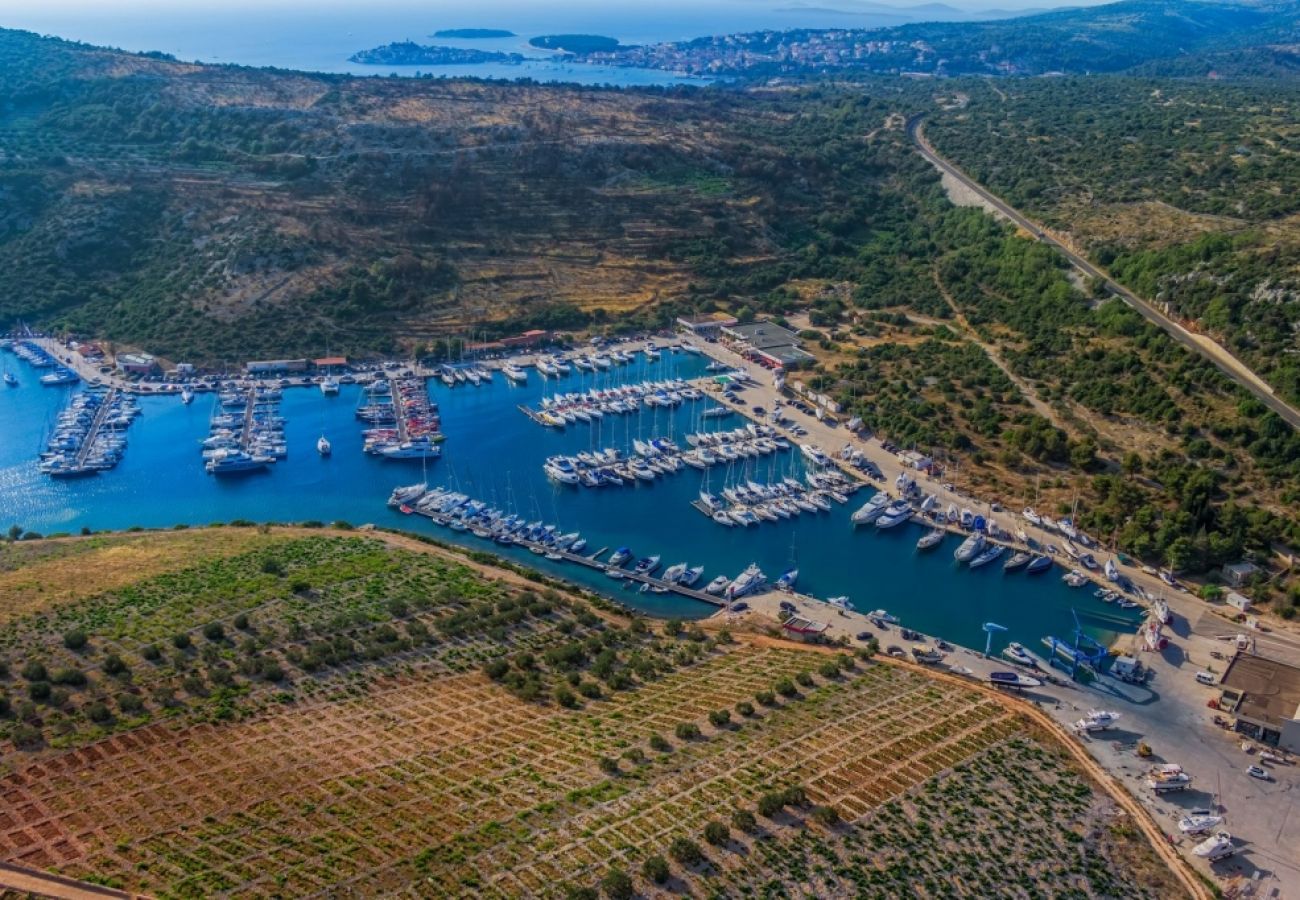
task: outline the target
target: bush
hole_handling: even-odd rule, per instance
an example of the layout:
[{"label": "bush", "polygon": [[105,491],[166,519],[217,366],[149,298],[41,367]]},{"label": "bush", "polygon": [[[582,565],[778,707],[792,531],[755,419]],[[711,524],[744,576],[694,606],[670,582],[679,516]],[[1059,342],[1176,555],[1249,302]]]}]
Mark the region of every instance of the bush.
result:
[{"label": "bush", "polygon": [[777,702],[774,693],[771,691],[760,691],[755,695],[757,701],[762,705],[770,707],[775,706]]},{"label": "bush", "polygon": [[784,808],[786,804],[784,792],[776,792],[769,792],[760,797],[758,804],[758,808],[759,814],[771,819]]},{"label": "bush", "polygon": [[622,755],[623,758],[628,760],[634,764],[639,764],[645,761],[645,756],[644,751],[637,747],[633,747],[626,750]]},{"label": "bush", "polygon": [[703,853],[696,843],[684,837],[679,837],[674,839],[669,849],[669,855],[675,860],[683,865],[689,866],[696,865],[704,860]]},{"label": "bush", "polygon": [[203,630],[204,637],[208,640],[214,642],[222,642],[225,638],[224,627],[219,623],[213,622],[205,626]]},{"label": "bush", "polygon": [[566,896],[567,900],[599,900],[598,893],[594,889],[587,887],[572,887],[567,890]]},{"label": "bush", "polygon": [[46,681],[37,681],[29,684],[28,689],[28,693],[30,698],[35,701],[45,701],[50,698],[52,691],[50,683]]},{"label": "bush", "polygon": [[722,846],[726,844],[731,836],[728,827],[722,821],[714,820],[706,824],[703,832],[705,840],[710,844],[716,846]]},{"label": "bush", "polygon": [[496,659],[485,664],[483,668],[485,675],[494,681],[501,681],[509,671],[509,664],[503,659]]},{"label": "bush", "polygon": [[709,720],[712,725],[717,728],[722,728],[728,726],[731,720],[730,712],[726,710],[716,710],[709,713]]},{"label": "bush", "polygon": [[785,789],[782,793],[782,797],[785,805],[792,806],[799,806],[804,805],[807,801],[806,793],[801,786],[792,786]]},{"label": "bush", "polygon": [[670,742],[659,734],[655,734],[650,736],[648,743],[651,748],[660,752],[666,753],[672,751],[672,746]]},{"label": "bush", "polygon": [[109,675],[114,676],[123,674],[128,671],[128,667],[122,658],[115,653],[111,653],[106,656],[102,666],[104,672]]},{"label": "bush", "polygon": [[129,693],[125,693],[118,696],[116,700],[118,708],[125,713],[132,713],[141,711],[144,706],[143,702],[137,695]]},{"label": "bush", "polygon": [[99,723],[105,723],[111,719],[111,713],[108,707],[102,702],[95,702],[86,707],[86,715],[92,722]]},{"label": "bush", "polygon": [[675,733],[678,738],[682,740],[691,740],[700,737],[700,730],[698,726],[693,723],[681,723],[676,726]]},{"label": "bush", "polygon": [[801,671],[795,676],[798,683],[807,687],[814,687],[816,683],[810,672],[806,671]]},{"label": "bush", "polygon": [[602,756],[599,761],[599,766],[601,770],[607,774],[615,775],[620,774],[621,771],[617,760],[607,756]]},{"label": "bush", "polygon": [[606,896],[613,900],[631,900],[635,895],[635,889],[631,878],[621,869],[614,868],[602,879],[601,886]]},{"label": "bush", "polygon": [[600,699],[602,696],[602,690],[598,683],[591,681],[583,681],[578,686],[578,692],[584,697],[591,699]]},{"label": "bush", "polygon": [[774,687],[776,691],[786,697],[792,697],[798,695],[798,690],[792,681],[788,678],[781,678]]},{"label": "bush", "polygon": [[51,677],[51,681],[56,684],[79,687],[84,686],[87,682],[86,676],[78,669],[69,667],[56,670]]},{"label": "bush", "polygon": [[173,646],[177,649],[184,650],[190,647],[192,642],[190,636],[185,633],[180,633],[175,635],[172,639]]},{"label": "bush", "polygon": [[826,828],[831,828],[840,823],[840,817],[836,809],[830,806],[820,805],[813,809],[811,816],[814,821]]},{"label": "bush", "polygon": [[676,618],[667,620],[663,627],[663,633],[669,637],[675,637],[681,633],[684,627],[682,621]]},{"label": "bush", "polygon": [[562,707],[570,709],[578,707],[578,700],[577,695],[566,686],[561,685],[556,687],[554,694],[556,702]]},{"label": "bush", "polygon": [[44,664],[38,661],[30,661],[23,667],[22,674],[23,678],[30,682],[48,681],[48,673]]},{"label": "bush", "polygon": [[742,701],[737,703],[735,708],[738,714],[745,717],[750,717],[754,715],[755,709],[753,705],[747,701]]},{"label": "bush", "polygon": [[84,632],[78,629],[74,629],[65,633],[63,637],[63,644],[69,649],[75,651],[79,651],[85,648],[88,642],[88,638]]},{"label": "bush", "polygon": [[161,658],[161,651],[155,644],[149,644],[142,648],[141,654],[144,659],[151,662],[158,662]]},{"label": "bush", "polygon": [[233,624],[237,629],[247,631],[250,627],[250,622],[248,617],[245,613],[240,613],[234,617]]},{"label": "bush", "polygon": [[838,662],[828,660],[819,667],[819,673],[823,678],[830,679],[836,679],[840,674],[840,667]]},{"label": "bush", "polygon": [[642,875],[651,882],[662,885],[668,881],[670,874],[668,863],[662,856],[654,855],[646,859],[642,866]]},{"label": "bush", "polygon": [[753,833],[757,828],[757,821],[754,815],[747,810],[742,809],[738,809],[733,812],[731,818],[732,826],[738,830],[745,833]]}]

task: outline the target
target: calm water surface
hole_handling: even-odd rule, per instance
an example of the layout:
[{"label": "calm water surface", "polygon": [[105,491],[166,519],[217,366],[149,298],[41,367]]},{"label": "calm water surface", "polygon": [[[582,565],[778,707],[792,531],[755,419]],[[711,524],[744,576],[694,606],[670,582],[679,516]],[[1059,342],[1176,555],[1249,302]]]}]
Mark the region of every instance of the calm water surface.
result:
[{"label": "calm water surface", "polygon": [[[639,361],[609,373],[575,374],[549,383],[532,371],[526,387],[509,386],[499,374],[491,386],[447,388],[435,381],[428,388],[441,409],[446,440],[443,458],[429,466],[428,479],[587,536],[590,549],[628,545],[638,556],[660,554],[665,566],[681,561],[706,565],[701,584],[719,574],[734,575],[754,561],[773,579],[792,564],[800,568],[799,590],[820,597],[848,595],[859,610],[886,608],[912,627],[969,646],[984,646],[983,622],[992,620],[1010,628],[1007,636],[1038,648],[1042,635],[1071,636],[1073,607],[1089,632],[1102,639],[1133,629],[1137,618],[1093,599],[1091,588],[1069,589],[1060,580],[1061,569],[1043,576],[1003,575],[1000,562],[972,572],[952,561],[957,537],[924,555],[913,548],[921,530],[910,525],[887,531],[850,528],[849,515],[871,492],[864,489],[844,508],[745,529],[720,527],[690,506],[707,474],[690,468],[652,483],[598,490],[554,485],[543,474],[540,463],[549,454],[612,446],[627,450],[635,437],[672,436],[684,445],[683,434],[701,427],[702,402],[556,430],[538,427],[518,410],[519,403],[535,406],[546,392],[655,378],[701,375],[705,359],[667,352],[658,363]],[[174,397],[143,397],[124,460],[113,470],[84,480],[57,481],[40,474],[35,461],[53,420],[74,389],[40,387],[34,370],[4,354],[22,381],[20,388],[0,390],[0,520],[43,532],[201,524],[242,518],[260,521],[342,520],[407,528],[539,566],[658,615],[707,616],[713,609],[684,598],[624,592],[601,574],[444,530],[420,517],[406,517],[384,505],[392,487],[421,480],[420,463],[379,460],[361,453],[361,425],[353,416],[360,389],[346,385],[340,397],[326,398],[315,389],[286,389],[282,405],[290,456],[264,473],[218,479],[204,473],[197,441],[206,435],[213,399],[202,394],[188,407]],[[713,492],[739,476],[763,481],[803,472],[798,451],[750,461],[748,470],[707,472]],[[332,441],[334,454],[322,460],[313,447],[322,432]],[[706,426],[735,428],[744,422],[732,416]]]}]

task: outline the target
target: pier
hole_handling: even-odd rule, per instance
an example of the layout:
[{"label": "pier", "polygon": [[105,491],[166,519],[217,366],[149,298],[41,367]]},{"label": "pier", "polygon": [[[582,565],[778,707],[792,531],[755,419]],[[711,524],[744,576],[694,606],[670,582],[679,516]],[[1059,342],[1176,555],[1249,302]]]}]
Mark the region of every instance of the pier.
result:
[{"label": "pier", "polygon": [[95,446],[96,439],[117,397],[117,389],[110,388],[105,394],[102,402],[97,409],[75,457],[75,466],[80,469],[84,468]]},{"label": "pier", "polygon": [[398,444],[405,443],[408,439],[408,429],[405,412],[405,402],[402,396],[398,379],[391,379],[389,389],[395,422]]},{"label": "pier", "polygon": [[239,444],[239,449],[243,451],[248,452],[254,431],[255,423],[256,396],[257,392],[256,388],[247,388],[245,392],[245,404],[243,422],[240,433]]},{"label": "pier", "polygon": [[[651,589],[659,588],[661,593],[672,593],[722,608],[729,606],[726,600],[706,592],[672,582],[668,582],[649,574],[642,574],[620,567],[615,567],[598,560],[609,548],[602,548],[589,555],[560,550],[536,542],[516,538],[508,545],[521,547],[543,556],[548,554],[560,561],[573,563],[595,571],[606,573],[613,571],[621,573],[620,582],[632,582],[649,585]],[[452,522],[451,517],[414,508],[412,513],[423,516],[436,524],[446,526]]]}]

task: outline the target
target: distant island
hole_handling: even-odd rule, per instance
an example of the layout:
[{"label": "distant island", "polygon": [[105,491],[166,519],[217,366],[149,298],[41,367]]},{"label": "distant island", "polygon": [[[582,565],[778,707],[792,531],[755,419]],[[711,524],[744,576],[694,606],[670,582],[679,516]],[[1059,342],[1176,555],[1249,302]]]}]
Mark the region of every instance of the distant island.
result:
[{"label": "distant island", "polygon": [[604,36],[580,34],[541,35],[530,39],[530,45],[543,49],[563,51],[576,54],[607,53],[619,50],[623,47],[617,39]]},{"label": "distant island", "polygon": [[435,31],[432,36],[436,38],[475,39],[507,38],[516,36],[514,32],[502,29],[482,28],[455,28]]},{"label": "distant island", "polygon": [[516,64],[525,60],[521,54],[439,46],[427,46],[408,41],[392,43],[372,49],[360,51],[348,58],[350,62],[368,65],[473,65],[489,63],[501,63]]}]

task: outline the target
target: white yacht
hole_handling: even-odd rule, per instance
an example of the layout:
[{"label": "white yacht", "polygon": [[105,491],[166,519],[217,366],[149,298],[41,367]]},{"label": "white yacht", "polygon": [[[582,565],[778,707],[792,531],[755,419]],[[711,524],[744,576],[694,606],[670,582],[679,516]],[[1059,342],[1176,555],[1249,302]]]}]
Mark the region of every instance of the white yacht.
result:
[{"label": "white yacht", "polygon": [[326,436],[322,434],[316,443],[316,449],[321,456],[329,456],[332,451],[332,446]]},{"label": "white yacht", "polygon": [[502,367],[502,372],[509,381],[516,384],[523,384],[527,382],[527,375],[526,371],[512,364],[508,364]]},{"label": "white yacht", "polygon": [[1077,731],[1090,733],[1115,727],[1116,722],[1122,717],[1120,713],[1095,709],[1090,709],[1083,718],[1076,722],[1074,727]]},{"label": "white yacht", "polygon": [[194,396],[193,392],[190,388],[186,387],[181,390],[180,399],[183,404],[188,405],[193,402]]},{"label": "white yacht", "polygon": [[1194,855],[1212,862],[1233,855],[1236,851],[1231,834],[1225,831],[1220,831],[1193,848]]},{"label": "white yacht", "polygon": [[979,532],[975,532],[966,538],[954,553],[954,559],[960,562],[968,562],[982,550],[985,543],[985,539],[983,534]]},{"label": "white yacht", "polygon": [[916,548],[919,550],[926,550],[936,546],[941,543],[946,533],[942,528],[936,528],[925,534],[917,541]]},{"label": "white yacht", "polygon": [[339,394],[340,390],[340,382],[332,375],[327,375],[320,383],[319,387],[322,394],[326,396],[334,396]]},{"label": "white yacht", "polygon": [[1178,823],[1179,830],[1184,834],[1195,835],[1207,833],[1223,822],[1223,817],[1213,814],[1208,810],[1196,810],[1180,819]]},{"label": "white yacht", "polygon": [[883,513],[890,502],[890,496],[881,490],[874,495],[860,508],[852,514],[851,521],[854,526],[873,523]]}]

